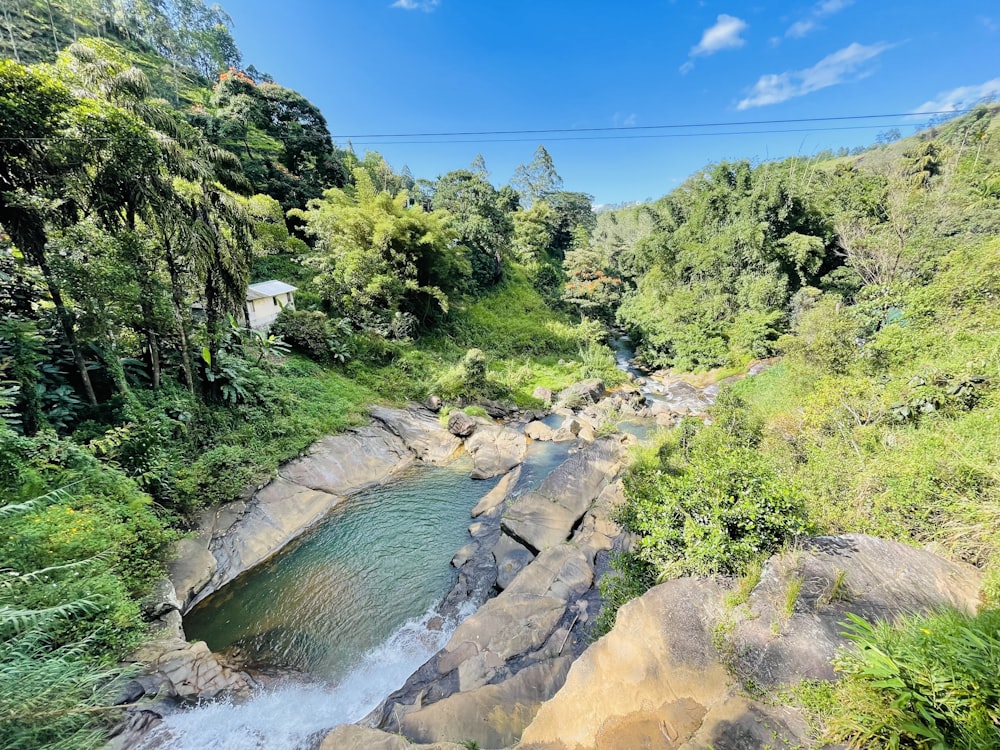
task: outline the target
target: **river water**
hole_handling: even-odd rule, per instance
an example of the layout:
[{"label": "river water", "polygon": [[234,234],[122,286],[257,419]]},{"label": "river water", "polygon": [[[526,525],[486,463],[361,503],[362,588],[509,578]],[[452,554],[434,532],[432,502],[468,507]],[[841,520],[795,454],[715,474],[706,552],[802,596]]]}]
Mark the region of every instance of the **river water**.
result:
[{"label": "river water", "polygon": [[[355,496],[333,510],[326,520],[290,547],[204,601],[185,618],[186,635],[193,640],[204,639],[214,651],[235,646],[248,662],[297,671],[305,676],[271,686],[242,703],[212,702],[170,714],[143,747],[176,750],[255,750],[259,748],[295,749],[312,746],[326,728],[361,719],[444,645],[461,619],[473,612],[480,602],[470,602],[463,611],[443,617],[437,608],[456,579],[449,560],[469,539],[470,510],[498,480],[470,480],[471,462],[466,455],[444,467],[416,466],[397,476],[391,483]],[[530,445],[516,492],[535,486],[568,455],[569,443],[534,443]]]}]

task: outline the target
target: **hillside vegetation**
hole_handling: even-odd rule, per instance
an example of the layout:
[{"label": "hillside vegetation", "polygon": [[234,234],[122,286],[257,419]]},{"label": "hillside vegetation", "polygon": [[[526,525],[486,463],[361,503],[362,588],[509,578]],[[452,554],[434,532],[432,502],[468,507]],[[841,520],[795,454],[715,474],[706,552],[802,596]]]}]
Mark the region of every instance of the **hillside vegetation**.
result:
[{"label": "hillside vegetation", "polygon": [[[162,556],[202,509],[231,500],[320,437],[365,421],[369,404],[440,396],[460,406],[496,399],[529,408],[536,385],[556,389],[586,377],[622,378],[605,343],[610,324],[628,329],[650,368],[737,370],[752,359],[781,355],[780,365],[722,392],[709,427],[690,420],[637,455],[620,520],[640,541],[604,588],[613,605],[674,574],[750,576],[763,557],[805,533],[864,531],[936,548],[986,570],[991,605],[1000,593],[1000,410],[1000,137],[996,107],[984,106],[916,136],[850,156],[713,164],[657,202],[594,215],[588,194],[566,190],[544,146],[504,185],[493,185],[483,159],[428,180],[333,143],[324,116],[309,100],[241,60],[224,11],[201,1],[12,0],[3,4],[0,79],[0,563],[0,745],[13,748],[101,746],[126,672],[116,665],[144,635],[143,597],[162,570]],[[248,283],[277,278],[298,286],[295,309],[286,308],[266,334],[243,325]],[[887,727],[836,731],[891,744],[906,718]],[[990,627],[988,611],[981,622],[944,623],[960,636]],[[875,706],[880,698],[869,684],[851,698]]]},{"label": "hillside vegetation", "polygon": [[[737,364],[751,357],[782,355],[778,364],[725,390],[712,411],[710,427],[691,420],[639,454],[625,483],[628,499],[619,520],[639,537],[637,549],[615,562],[620,573],[603,584],[612,608],[662,579],[683,574],[741,576],[740,591],[754,586],[763,560],[804,534],[860,532],[922,545],[984,569],[986,610],[977,621],[952,615],[891,627],[856,628],[861,655],[840,665],[849,677],[835,688],[812,688],[808,699],[828,740],[845,739],[869,747],[984,747],[999,740],[996,684],[968,687],[995,656],[996,633],[989,630],[1000,592],[1000,130],[996,107],[984,106],[934,129],[856,157],[713,166],[657,203],[600,217],[592,250],[610,249],[604,271],[624,279],[617,320],[633,329],[647,363],[681,369]],[[940,627],[941,639],[922,637]]]}]

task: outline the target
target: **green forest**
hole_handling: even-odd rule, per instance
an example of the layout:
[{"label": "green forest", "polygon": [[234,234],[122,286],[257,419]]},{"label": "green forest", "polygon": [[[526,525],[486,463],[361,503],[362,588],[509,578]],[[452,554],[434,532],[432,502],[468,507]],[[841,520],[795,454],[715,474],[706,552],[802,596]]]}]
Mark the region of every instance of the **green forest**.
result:
[{"label": "green forest", "polygon": [[[614,330],[630,334],[643,367],[720,379],[773,356],[774,367],[723,390],[708,425],[687,419],[634,454],[619,522],[640,540],[602,585],[609,628],[617,605],[678,574],[753,577],[765,557],[806,534],[862,532],[935,548],[986,571],[989,608],[1000,595],[1000,106],[986,104],[911,136],[855,153],[712,164],[657,201],[594,213],[591,195],[566,190],[549,153],[540,145],[506,185],[495,185],[483,160],[428,179],[332,140],[324,115],[304,97],[242,61],[225,12],[200,0],[9,0],[0,19],[0,568],[0,743],[5,748],[98,748],[117,715],[113,702],[130,670],[119,663],[144,637],[143,597],[162,570],[163,555],[200,510],[231,500],[321,437],[366,421],[368,405],[438,397],[463,407],[492,399],[536,408],[535,387],[558,389],[588,377],[623,382],[607,343]],[[982,698],[963,702],[931,694],[935,707],[912,722],[895,690],[855,668],[839,694],[802,690],[828,737],[872,747],[981,747],[1000,723],[996,667],[995,609],[949,626],[959,642],[987,644],[950,662]],[[300,290],[267,334],[245,327],[247,286],[278,278]],[[891,629],[871,635],[927,658],[935,645]],[[871,719],[881,701],[901,712],[882,724],[836,721],[838,704]]]}]

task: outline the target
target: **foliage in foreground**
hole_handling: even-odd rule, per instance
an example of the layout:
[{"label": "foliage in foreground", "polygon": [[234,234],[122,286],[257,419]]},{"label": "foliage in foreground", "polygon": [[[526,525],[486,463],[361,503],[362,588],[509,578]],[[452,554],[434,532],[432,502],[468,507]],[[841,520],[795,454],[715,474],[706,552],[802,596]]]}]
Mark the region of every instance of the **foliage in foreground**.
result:
[{"label": "foliage in foreground", "polygon": [[841,656],[836,665],[844,679],[832,685],[809,685],[800,689],[801,699],[825,727],[825,739],[874,750],[904,748],[971,750],[1000,747],[1000,610],[986,610],[975,616],[953,611],[906,619],[894,626],[883,622],[872,624],[850,614],[845,633],[855,648]]},{"label": "foliage in foreground", "polygon": [[[78,513],[72,508],[86,503],[86,498],[58,490],[23,501],[0,506],[7,536],[0,560],[0,745],[11,750],[27,750],[41,747],[76,750],[102,746],[105,717],[111,714],[126,671],[111,662],[121,657],[140,631],[141,624],[129,591],[129,571],[121,566],[122,544],[142,540],[114,538],[122,529],[121,524],[95,529],[86,506]],[[50,523],[50,510],[56,517],[71,516],[92,539],[77,539],[79,529],[55,522],[47,541],[48,557],[41,561],[31,535]],[[104,544],[104,550],[95,550],[91,544]],[[87,484],[81,478],[73,488]]]}]

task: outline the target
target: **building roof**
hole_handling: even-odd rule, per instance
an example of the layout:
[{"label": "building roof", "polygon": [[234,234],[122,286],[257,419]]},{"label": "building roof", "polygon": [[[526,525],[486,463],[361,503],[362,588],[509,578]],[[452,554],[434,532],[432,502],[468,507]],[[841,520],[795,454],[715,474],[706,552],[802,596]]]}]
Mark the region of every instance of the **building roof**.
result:
[{"label": "building roof", "polygon": [[247,289],[246,299],[249,300],[261,299],[269,297],[275,297],[281,294],[297,291],[298,288],[276,279],[267,281],[249,285]]}]

